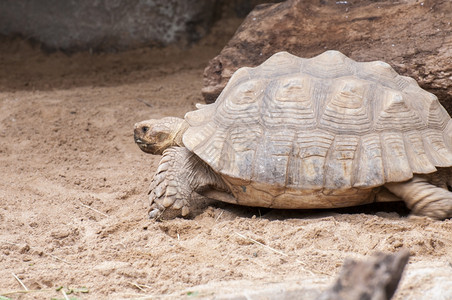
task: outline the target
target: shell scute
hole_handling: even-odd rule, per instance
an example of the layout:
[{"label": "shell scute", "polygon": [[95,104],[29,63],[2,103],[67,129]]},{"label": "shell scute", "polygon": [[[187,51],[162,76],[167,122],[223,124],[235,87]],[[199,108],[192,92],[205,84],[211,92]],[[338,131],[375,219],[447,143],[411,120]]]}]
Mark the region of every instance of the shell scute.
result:
[{"label": "shell scute", "polygon": [[302,126],[313,127],[316,123],[313,104],[310,95],[311,95],[309,78],[301,78],[298,76],[295,77],[283,78],[270,84],[267,89],[268,90],[261,106],[261,123],[268,128],[286,126],[284,127],[291,126],[298,127]]},{"label": "shell scute", "polygon": [[352,61],[347,57],[341,53],[333,50],[330,50],[310,59],[305,59],[302,64],[301,73],[305,73],[319,78],[336,78],[340,77],[353,75],[354,71]]},{"label": "shell scute", "polygon": [[449,121],[447,126],[446,124],[446,127],[444,131],[444,136],[445,144],[447,145],[448,149],[452,149],[452,119],[450,120]]},{"label": "shell scute", "polygon": [[394,130],[405,131],[414,129],[418,130],[426,128],[426,125],[421,117],[420,118],[419,112],[413,109],[408,105],[407,100],[404,94],[398,91],[385,90],[382,96],[380,108],[375,110],[376,116],[375,129],[379,131],[390,131]]},{"label": "shell scute", "polygon": [[381,135],[382,155],[384,166],[385,176],[386,182],[398,182],[407,180],[413,177],[412,171],[407,157],[402,133],[398,132],[383,132]]},{"label": "shell scute", "polygon": [[288,162],[292,151],[295,132],[294,130],[286,130],[283,135],[273,130],[267,130],[262,137],[261,141],[256,146],[256,160],[255,160],[253,176],[252,180],[258,182],[270,182],[281,186],[285,186]]},{"label": "shell scute", "polygon": [[356,62],[356,71],[355,75],[359,78],[370,81],[371,82],[375,82],[381,85],[392,89],[399,90],[398,75],[396,71],[388,64],[384,62],[380,61],[375,61],[371,62]]},{"label": "shell scute", "polygon": [[349,189],[352,187],[353,183],[354,166],[353,165],[359,141],[359,136],[336,136],[333,144],[331,147],[330,152],[325,169],[325,182],[324,187],[331,190],[335,189],[339,190],[344,189]]},{"label": "shell scute", "polygon": [[298,133],[294,140],[293,148],[293,152],[287,171],[287,186],[292,187],[302,187],[308,190],[318,190],[323,188],[324,184],[324,168],[327,154],[334,139],[334,135],[322,130],[312,130],[314,131],[300,132]]},{"label": "shell scute", "polygon": [[427,154],[428,154],[435,164],[435,166],[442,167],[448,167],[452,166],[452,151],[447,146],[441,133],[435,130],[430,129],[424,132],[424,142],[426,146],[427,150]]},{"label": "shell scute", "polygon": [[275,76],[285,76],[283,75],[298,73],[300,68],[301,62],[300,58],[287,52],[278,52],[269,58],[261,64],[258,68],[254,68],[250,70],[250,74],[254,77],[269,78],[275,78]]},{"label": "shell scute", "polygon": [[417,131],[412,131],[404,134],[404,138],[406,149],[406,153],[410,162],[411,168],[414,173],[429,173],[433,172],[437,170],[433,164],[431,163],[429,158],[425,150],[423,141],[421,133]]},{"label": "shell scute", "polygon": [[361,143],[359,148],[359,154],[357,155],[363,163],[358,166],[355,165],[354,174],[355,179],[352,187],[360,188],[373,187],[379,186],[385,183],[384,169],[380,137],[377,133],[373,133],[363,136],[361,139]]},{"label": "shell scute", "polygon": [[319,127],[337,133],[345,133],[349,132],[356,133],[364,133],[369,131],[372,125],[369,107],[368,98],[366,94],[367,83],[351,78],[345,78],[337,81],[333,86],[333,90],[329,98],[330,98],[323,110],[320,119]]},{"label": "shell scute", "polygon": [[436,96],[433,95],[433,97],[429,97],[431,100],[430,105],[428,111],[428,127],[440,130],[444,130],[450,120],[450,117],[445,109],[439,102]]}]

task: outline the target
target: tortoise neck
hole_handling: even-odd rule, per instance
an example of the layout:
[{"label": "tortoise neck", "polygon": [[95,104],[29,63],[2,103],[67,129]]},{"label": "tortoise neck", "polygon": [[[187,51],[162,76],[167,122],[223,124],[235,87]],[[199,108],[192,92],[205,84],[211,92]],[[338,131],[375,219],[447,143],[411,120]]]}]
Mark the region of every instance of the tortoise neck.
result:
[{"label": "tortoise neck", "polygon": [[188,128],[189,127],[188,123],[184,120],[181,121],[183,122],[180,122],[174,132],[174,138],[173,140],[174,144],[180,147],[184,147],[183,140],[183,136],[185,132]]}]

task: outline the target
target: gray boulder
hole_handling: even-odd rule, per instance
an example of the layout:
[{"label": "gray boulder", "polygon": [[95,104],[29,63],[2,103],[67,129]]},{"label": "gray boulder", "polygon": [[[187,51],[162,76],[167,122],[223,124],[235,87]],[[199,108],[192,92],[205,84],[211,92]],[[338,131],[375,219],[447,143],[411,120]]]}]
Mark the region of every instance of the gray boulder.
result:
[{"label": "gray boulder", "polygon": [[18,35],[40,42],[47,48],[73,51],[90,49],[101,50],[118,50],[143,46],[164,46],[176,42],[189,44],[198,40],[206,33],[213,20],[216,0],[116,0],[112,1],[104,0],[2,0],[0,4],[0,35]]}]

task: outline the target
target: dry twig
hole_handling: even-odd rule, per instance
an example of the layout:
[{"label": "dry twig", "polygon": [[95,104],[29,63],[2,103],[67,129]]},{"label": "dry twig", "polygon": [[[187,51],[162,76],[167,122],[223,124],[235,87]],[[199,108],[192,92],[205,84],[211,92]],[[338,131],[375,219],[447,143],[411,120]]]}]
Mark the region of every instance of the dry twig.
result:
[{"label": "dry twig", "polygon": [[222,210],[215,220],[215,223],[219,220],[222,215],[224,211]]},{"label": "dry twig", "polygon": [[84,207],[92,210],[106,217],[108,217],[110,216],[96,209],[91,207],[91,206],[86,205],[80,202],[80,205]]},{"label": "dry twig", "polygon": [[130,282],[129,283],[134,286],[140,290],[144,292],[146,292],[146,290],[144,288],[150,289],[152,287],[145,285],[136,283]]},{"label": "dry twig", "polygon": [[62,290],[61,290],[65,300],[70,300],[65,291],[64,290],[63,288]]},{"label": "dry twig", "polygon": [[29,290],[25,285],[18,277],[16,274],[12,273],[12,274],[15,278],[21,285],[25,290],[25,291],[29,291]]},{"label": "dry twig", "polygon": [[55,259],[63,262],[67,264],[71,264],[69,262],[65,260],[51,254],[47,253],[46,253],[47,255]]},{"label": "dry twig", "polygon": [[142,99],[138,98],[136,98],[136,100],[144,104],[149,107],[153,107],[153,105],[149,103],[148,103]]}]

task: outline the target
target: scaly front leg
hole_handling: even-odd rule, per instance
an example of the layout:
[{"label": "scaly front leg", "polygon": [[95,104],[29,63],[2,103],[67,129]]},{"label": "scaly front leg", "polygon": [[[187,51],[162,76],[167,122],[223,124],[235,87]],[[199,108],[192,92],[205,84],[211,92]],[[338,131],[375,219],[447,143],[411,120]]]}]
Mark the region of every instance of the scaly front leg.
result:
[{"label": "scaly front leg", "polygon": [[172,147],[164,151],[156,173],[152,180],[150,187],[149,197],[151,204],[149,217],[153,219],[170,219],[181,216],[186,217],[191,213],[190,208],[194,192],[211,189],[227,190],[227,187],[219,176],[213,172],[209,166],[193,153],[183,147]]}]

